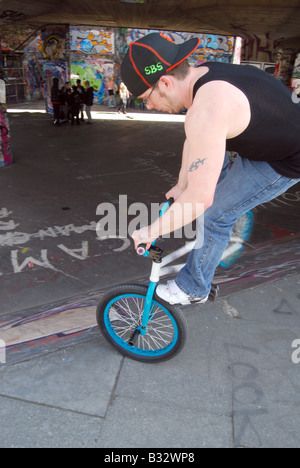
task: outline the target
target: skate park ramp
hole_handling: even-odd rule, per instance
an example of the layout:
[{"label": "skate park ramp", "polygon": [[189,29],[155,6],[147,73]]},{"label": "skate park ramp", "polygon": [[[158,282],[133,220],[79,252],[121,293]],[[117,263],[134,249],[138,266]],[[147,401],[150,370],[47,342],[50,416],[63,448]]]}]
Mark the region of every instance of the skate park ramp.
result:
[{"label": "skate park ramp", "polygon": [[[184,115],[171,116],[159,113],[133,111],[124,116],[100,106],[93,108],[94,125],[83,124],[72,127],[69,123],[54,128],[51,116],[44,113],[42,105],[31,111],[26,104],[22,109],[9,109],[14,165],[0,169],[1,196],[0,213],[1,264],[0,273],[0,323],[8,344],[27,347],[32,353],[31,343],[41,340],[41,345],[76,339],[80,333],[94,333],[95,324],[95,309],[99,298],[108,287],[121,283],[147,281],[151,265],[149,260],[137,256],[129,236],[98,239],[95,228],[101,217],[97,214],[97,207],[106,203],[115,206],[118,229],[123,233],[135,216],[127,216],[128,209],[134,210],[136,203],[142,203],[149,207],[164,201],[166,192],[176,183],[179,170],[184,139]],[[221,298],[238,291],[258,286],[299,272],[300,216],[299,211],[300,189],[297,185],[277,199],[253,210],[254,224],[249,243],[235,263],[227,268],[219,267],[214,281],[219,284]],[[166,254],[184,244],[184,238],[161,239],[160,244]],[[124,214],[127,223],[124,227]]]}]

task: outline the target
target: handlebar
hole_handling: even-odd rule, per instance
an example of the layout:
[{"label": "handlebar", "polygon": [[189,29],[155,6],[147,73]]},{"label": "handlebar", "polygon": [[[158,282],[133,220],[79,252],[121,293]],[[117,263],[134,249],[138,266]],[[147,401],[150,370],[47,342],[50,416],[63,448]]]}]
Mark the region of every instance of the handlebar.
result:
[{"label": "handlebar", "polygon": [[146,250],[146,244],[139,244],[136,250],[137,254],[141,256],[145,254]]},{"label": "handlebar", "polygon": [[[159,216],[159,217],[163,215],[167,210],[175,201],[173,197],[171,197],[166,201],[160,211]],[[138,255],[147,257],[149,255],[149,251],[146,250],[146,244],[139,244],[136,250],[136,251]],[[155,245],[156,241],[157,240],[153,241],[151,245]]]}]

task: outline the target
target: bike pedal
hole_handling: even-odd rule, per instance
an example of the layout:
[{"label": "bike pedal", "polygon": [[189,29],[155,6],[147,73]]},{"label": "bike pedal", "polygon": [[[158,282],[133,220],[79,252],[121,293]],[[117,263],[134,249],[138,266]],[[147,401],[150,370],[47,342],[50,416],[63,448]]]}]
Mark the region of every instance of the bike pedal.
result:
[{"label": "bike pedal", "polygon": [[210,293],[208,299],[208,301],[215,301],[217,299],[219,292],[219,286],[217,285],[212,285]]}]

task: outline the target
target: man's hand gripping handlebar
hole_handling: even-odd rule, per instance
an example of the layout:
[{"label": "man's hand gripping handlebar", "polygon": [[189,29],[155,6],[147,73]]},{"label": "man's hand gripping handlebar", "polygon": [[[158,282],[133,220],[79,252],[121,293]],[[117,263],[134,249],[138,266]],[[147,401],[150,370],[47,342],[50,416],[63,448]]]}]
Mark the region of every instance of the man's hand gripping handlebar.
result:
[{"label": "man's hand gripping handlebar", "polygon": [[[161,255],[161,249],[159,249],[155,246],[156,240],[154,240],[151,245],[149,249],[147,251],[147,245],[142,243],[138,245],[136,251],[138,255],[146,257],[150,256],[150,258],[155,259],[160,255]],[[164,204],[161,210],[160,211],[159,216],[162,216],[167,210],[174,202],[174,198],[169,198]]]}]

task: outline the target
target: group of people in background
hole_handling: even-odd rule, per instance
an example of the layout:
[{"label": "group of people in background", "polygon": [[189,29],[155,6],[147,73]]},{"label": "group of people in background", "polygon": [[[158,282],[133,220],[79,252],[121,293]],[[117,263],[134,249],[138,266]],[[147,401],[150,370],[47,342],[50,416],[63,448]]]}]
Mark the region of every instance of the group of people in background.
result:
[{"label": "group of people in background", "polygon": [[85,81],[85,87],[82,86],[80,78],[77,80],[76,85],[70,85],[70,82],[66,82],[64,86],[60,89],[59,86],[59,79],[55,77],[53,80],[53,84],[51,90],[51,102],[53,107],[54,119],[54,125],[58,126],[62,123],[70,121],[72,125],[76,124],[79,125],[81,121],[84,121],[84,107],[87,118],[87,124],[92,124],[91,108],[92,108],[94,96],[94,92],[89,81]]},{"label": "group of people in background", "polygon": [[[55,77],[53,83],[51,90],[51,102],[53,107],[54,119],[54,125],[59,126],[63,123],[70,122],[73,126],[76,122],[78,126],[84,119],[84,109],[87,117],[87,124],[92,124],[91,110],[94,98],[94,91],[89,81],[86,81],[83,86],[80,79],[76,80],[76,85],[71,86],[70,82],[66,82],[62,88],[59,88],[59,79]],[[123,82],[116,86],[114,81],[110,76],[106,83],[108,94],[108,108],[117,108],[119,113],[127,114],[127,108],[136,109],[136,104],[135,97],[131,95]],[[140,109],[145,109],[143,101],[138,104]],[[116,102],[116,95],[120,96],[117,104]]]}]

